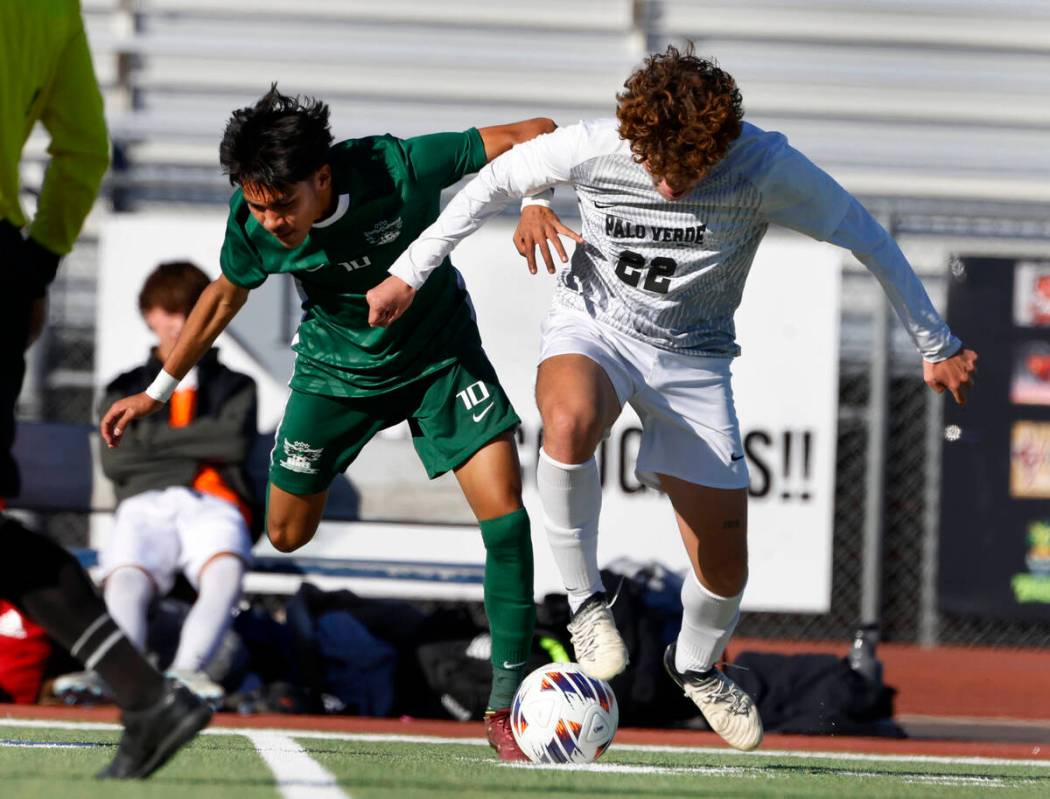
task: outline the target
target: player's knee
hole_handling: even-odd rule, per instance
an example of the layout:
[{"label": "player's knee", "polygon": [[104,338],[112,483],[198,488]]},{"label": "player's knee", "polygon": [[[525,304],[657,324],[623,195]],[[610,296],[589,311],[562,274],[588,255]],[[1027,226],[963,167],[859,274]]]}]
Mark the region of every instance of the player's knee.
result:
[{"label": "player's knee", "polygon": [[289,553],[294,551],[306,544],[312,536],[313,533],[291,525],[281,523],[270,519],[268,526],[268,537],[272,545],[281,552]]},{"label": "player's knee", "polygon": [[575,462],[591,457],[603,433],[597,414],[593,409],[582,408],[563,403],[552,403],[543,410],[543,432],[545,449],[554,459],[566,462]]},{"label": "player's knee", "polygon": [[505,517],[523,508],[520,489],[515,490],[514,486],[507,486],[493,492],[485,499],[485,509],[487,518]]},{"label": "player's knee", "polygon": [[708,569],[701,575],[696,576],[708,591],[720,597],[731,597],[736,596],[742,592],[746,586],[748,575],[747,563],[727,563],[722,564],[716,569]]}]

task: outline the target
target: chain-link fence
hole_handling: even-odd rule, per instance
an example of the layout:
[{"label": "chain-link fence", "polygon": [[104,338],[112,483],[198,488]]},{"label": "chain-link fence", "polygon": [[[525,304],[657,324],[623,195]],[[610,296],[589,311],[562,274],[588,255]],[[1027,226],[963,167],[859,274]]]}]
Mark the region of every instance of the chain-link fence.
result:
[{"label": "chain-link fence", "polygon": [[[40,340],[29,352],[26,383],[20,399],[19,414],[22,419],[70,423],[91,423],[94,419],[94,387],[95,309],[97,262],[97,242],[92,236],[81,237],[73,252],[64,260],[58,275],[49,292],[48,324]],[[86,514],[73,512],[35,513],[34,526],[66,546],[85,547],[88,541],[88,518]]]},{"label": "chain-link fence", "polygon": [[[937,609],[937,577],[938,513],[942,432],[940,404],[949,400],[929,392],[913,359],[891,355],[888,394],[878,620],[883,641],[1022,647],[1050,646],[1050,623],[1013,621],[947,614]],[[840,365],[831,608],[825,615],[745,613],[738,629],[739,634],[759,637],[816,640],[849,638],[862,622],[863,547],[872,392],[870,362],[846,358]],[[868,342],[873,325],[870,318],[863,323]]]}]

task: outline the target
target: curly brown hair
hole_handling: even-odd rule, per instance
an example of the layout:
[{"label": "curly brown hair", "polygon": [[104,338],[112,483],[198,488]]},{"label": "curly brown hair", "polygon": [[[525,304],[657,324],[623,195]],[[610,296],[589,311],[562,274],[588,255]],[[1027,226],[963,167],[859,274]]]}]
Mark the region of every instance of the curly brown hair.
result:
[{"label": "curly brown hair", "polygon": [[683,54],[672,44],[664,52],[648,56],[643,67],[632,74],[624,84],[625,91],[617,95],[620,136],[629,141],[635,161],[644,165],[654,177],[663,178],[672,187],[690,185],[699,179],[724,156],[731,142],[740,135],[743,113],[742,98],[733,78],[714,62],[696,57],[691,43]]}]

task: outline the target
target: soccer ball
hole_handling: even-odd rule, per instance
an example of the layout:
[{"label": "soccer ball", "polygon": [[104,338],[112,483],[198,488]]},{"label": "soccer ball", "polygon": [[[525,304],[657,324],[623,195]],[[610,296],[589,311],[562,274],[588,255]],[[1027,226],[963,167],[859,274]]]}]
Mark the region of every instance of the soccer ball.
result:
[{"label": "soccer ball", "polygon": [[573,663],[551,663],[534,671],[523,681],[513,700],[510,719],[513,735],[523,753],[535,763],[591,763],[602,755],[612,742],[618,723],[618,706],[612,689],[607,682],[587,676],[578,665]]}]

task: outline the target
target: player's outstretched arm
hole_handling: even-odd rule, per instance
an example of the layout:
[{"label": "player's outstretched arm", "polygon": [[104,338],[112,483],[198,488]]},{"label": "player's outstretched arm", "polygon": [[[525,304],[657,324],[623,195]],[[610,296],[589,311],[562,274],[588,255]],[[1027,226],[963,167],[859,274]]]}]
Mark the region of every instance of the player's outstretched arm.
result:
[{"label": "player's outstretched arm", "polygon": [[515,147],[489,164],[453,198],[440,215],[401,255],[390,268],[391,277],[368,293],[370,324],[384,326],[391,324],[407,309],[415,290],[422,286],[431,272],[440,265],[458,243],[479,228],[487,219],[496,214],[511,201],[530,195],[553,185],[570,181],[572,168],[578,161],[582,143],[586,138],[585,122],[558,129]]},{"label": "player's outstretched arm", "polygon": [[924,382],[938,394],[948,390],[959,405],[964,405],[966,400],[966,392],[974,387],[974,378],[978,356],[975,351],[964,348],[949,358],[937,362],[923,361]]},{"label": "player's outstretched arm", "polygon": [[115,402],[103,416],[100,425],[100,434],[108,447],[117,447],[127,425],[135,419],[151,414],[163,406],[174,387],[211,347],[217,337],[227,326],[247,300],[249,290],[235,285],[224,276],[220,276],[205,289],[189,316],[173,350],[165,362],[159,381],[166,380],[171,386],[166,390],[154,391],[150,389]]}]

